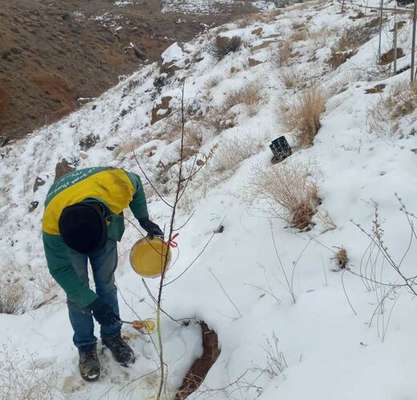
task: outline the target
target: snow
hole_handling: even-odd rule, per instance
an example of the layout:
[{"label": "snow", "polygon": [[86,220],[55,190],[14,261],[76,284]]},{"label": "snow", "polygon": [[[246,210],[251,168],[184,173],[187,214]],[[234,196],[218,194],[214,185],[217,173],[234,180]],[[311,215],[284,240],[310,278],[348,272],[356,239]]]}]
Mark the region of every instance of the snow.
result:
[{"label": "snow", "polygon": [[[24,315],[0,315],[0,344],[8,351],[0,352],[0,357],[34,359],[46,375],[56,373],[54,399],[153,398],[158,380],[158,356],[152,343],[156,336],[139,334],[128,327],[123,328],[139,359],[130,370],[117,366],[107,351],[99,352],[104,374],[98,383],[86,384],[80,379],[63,292],[51,282],[45,264],[40,233],[42,205],[28,214],[30,201],[42,202],[54,178],[55,163],[63,157],[76,162],[79,167],[113,164],[141,174],[131,150],[164,196],[172,199],[179,148],[178,125],[183,77],[185,108],[193,111],[185,129],[200,135],[200,160],[204,153],[210,160],[191,183],[181,205],[176,225],[180,227],[179,248],[173,252],[176,261],[168,273],[162,306],[171,317],[203,319],[218,334],[222,352],[198,392],[189,399],[305,399],[414,399],[416,391],[417,347],[415,339],[417,305],[409,291],[401,287],[391,294],[353,274],[371,274],[377,281],[403,283],[388,265],[383,266],[368,237],[356,225],[371,233],[376,203],[386,245],[395,260],[400,260],[410,244],[410,228],[395,194],[415,214],[417,148],[415,111],[400,120],[397,135],[378,135],[368,130],[368,112],[396,83],[408,81],[409,71],[391,78],[375,65],[378,38],[376,34],[363,44],[355,55],[333,72],[325,62],[343,29],[361,26],[375,17],[352,19],[359,11],[351,5],[343,15],[338,4],[313,2],[284,8],[280,14],[267,14],[245,26],[234,24],[212,30],[189,43],[172,45],[163,55],[164,62],[174,61],[180,69],[157,83],[161,75],[157,64],[147,65],[108,92],[56,124],[42,128],[17,144],[0,149],[0,220],[1,282],[20,282],[26,290]],[[287,137],[295,152],[285,163],[308,165],[322,200],[313,230],[298,233],[274,215],[251,187],[258,169],[271,169],[269,142],[282,134]],[[286,132],[278,110],[282,100],[294,100],[298,90],[284,87],[281,74],[290,70],[306,81],[318,83],[328,98],[320,129],[312,147],[299,149],[291,132]],[[161,325],[169,374],[167,398],[172,398],[189,365],[201,354],[201,339],[197,325],[181,326],[164,315]],[[119,266],[116,272],[122,319],[155,318],[155,306],[141,281],[129,266],[129,250],[139,234],[129,223],[119,250]],[[308,37],[294,44],[296,54],[287,66],[276,66],[276,44],[292,35],[293,25],[303,23],[311,33],[323,31],[324,39]],[[254,112],[241,103],[228,110],[222,108],[229,95],[253,84],[258,85],[263,104]],[[243,37],[243,48],[217,61],[212,48],[217,34]],[[152,219],[163,227],[169,223],[170,209],[145,185]],[[152,108],[167,96],[171,96],[172,116],[150,125]],[[224,171],[218,169],[224,149],[236,158],[249,141],[249,154]],[[350,272],[337,271],[333,257],[342,245],[348,251]],[[406,53],[401,65],[409,61],[411,24],[399,31],[399,44]],[[407,276],[415,276],[416,250],[413,242],[402,265]],[[95,147],[81,153],[79,140],[90,134],[101,137]],[[217,130],[209,123],[199,125],[202,112],[204,122],[219,116],[235,125]],[[383,51],[390,49],[392,17],[384,24]],[[295,305],[287,287],[283,271],[293,276]],[[387,84],[383,94],[364,93],[379,83]],[[384,313],[374,312],[384,294],[388,296]],[[33,193],[33,184],[38,175],[47,182]],[[146,281],[153,295],[157,291],[158,279]],[[255,67],[248,67],[249,57],[263,62]],[[282,353],[286,362],[270,362]],[[266,48],[256,48],[267,40],[273,41]],[[222,223],[225,232],[212,234]],[[185,168],[191,168],[192,159],[185,162]],[[47,306],[35,307],[47,299]],[[252,33],[261,26],[262,34]]]},{"label": "snow", "polygon": [[177,61],[183,58],[183,51],[177,42],[173,44],[170,47],[162,53],[161,58],[164,64],[165,63],[170,63],[176,61]]}]

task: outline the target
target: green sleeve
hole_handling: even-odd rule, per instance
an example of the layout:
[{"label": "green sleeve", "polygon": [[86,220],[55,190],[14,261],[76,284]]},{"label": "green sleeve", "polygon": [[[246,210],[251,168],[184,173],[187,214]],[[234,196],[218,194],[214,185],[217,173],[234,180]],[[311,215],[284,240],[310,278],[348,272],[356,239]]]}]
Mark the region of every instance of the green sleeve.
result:
[{"label": "green sleeve", "polygon": [[138,220],[142,218],[148,218],[149,216],[147,208],[146,199],[143,187],[141,180],[139,176],[131,172],[127,172],[130,179],[136,190],[132,200],[129,206],[135,217]]},{"label": "green sleeve", "polygon": [[43,232],[43,243],[49,271],[53,277],[64,290],[69,300],[71,301],[81,308],[84,308],[91,304],[98,296],[87,286],[80,280],[72,266],[68,253],[68,248],[59,235],[50,235]]}]

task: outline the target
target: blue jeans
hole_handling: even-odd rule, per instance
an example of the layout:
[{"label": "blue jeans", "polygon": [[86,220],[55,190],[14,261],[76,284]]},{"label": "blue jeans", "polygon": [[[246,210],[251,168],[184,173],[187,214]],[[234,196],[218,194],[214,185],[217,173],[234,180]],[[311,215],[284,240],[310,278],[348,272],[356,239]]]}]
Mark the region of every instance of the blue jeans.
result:
[{"label": "blue jeans", "polygon": [[[96,293],[101,299],[104,302],[111,306],[115,314],[119,317],[119,312],[117,296],[117,289],[115,285],[114,272],[117,266],[117,243],[113,240],[108,240],[103,248],[97,251],[87,255],[71,251],[70,256],[73,268],[78,276],[86,286],[89,286],[88,267],[88,258],[90,262],[96,289]],[[67,299],[70,321],[74,331],[73,341],[76,347],[87,351],[93,347],[96,343],[97,339],[94,335],[94,327],[93,318],[89,309],[82,309]],[[121,322],[107,326],[101,325],[101,337],[119,335],[121,328]]]}]

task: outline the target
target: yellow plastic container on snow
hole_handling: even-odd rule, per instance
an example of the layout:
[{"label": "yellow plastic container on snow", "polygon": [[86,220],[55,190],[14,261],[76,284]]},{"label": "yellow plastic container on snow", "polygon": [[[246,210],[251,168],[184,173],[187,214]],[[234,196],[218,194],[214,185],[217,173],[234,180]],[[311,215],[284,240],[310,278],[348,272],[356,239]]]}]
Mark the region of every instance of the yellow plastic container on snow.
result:
[{"label": "yellow plastic container on snow", "polygon": [[141,276],[147,278],[155,278],[161,276],[164,267],[168,269],[171,259],[171,254],[169,245],[160,238],[155,238],[151,239],[146,237],[137,241],[133,246],[130,253],[130,263],[135,272]]}]

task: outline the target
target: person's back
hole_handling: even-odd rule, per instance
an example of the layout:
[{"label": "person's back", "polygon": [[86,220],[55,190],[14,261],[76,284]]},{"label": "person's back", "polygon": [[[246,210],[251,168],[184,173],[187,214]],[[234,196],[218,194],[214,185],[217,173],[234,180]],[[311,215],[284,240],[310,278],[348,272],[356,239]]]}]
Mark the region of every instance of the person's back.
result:
[{"label": "person's back", "polygon": [[[74,331],[73,341],[80,353],[80,371],[83,378],[89,381],[99,379],[100,367],[96,350],[97,339],[94,335],[94,326],[91,313],[100,324],[102,341],[111,351],[116,360],[125,366],[135,361],[132,349],[123,340],[120,334],[121,326],[114,275],[117,264],[117,241],[121,240],[124,230],[123,210],[129,207],[140,224],[150,236],[163,236],[161,229],[149,219],[144,191],[140,178],[135,174],[119,168],[105,167],[96,167],[73,171],[63,176],[54,183],[47,194],[42,226],[45,253],[50,273],[67,294],[70,321]],[[96,293],[89,288],[88,261],[90,261],[96,288]]]}]

